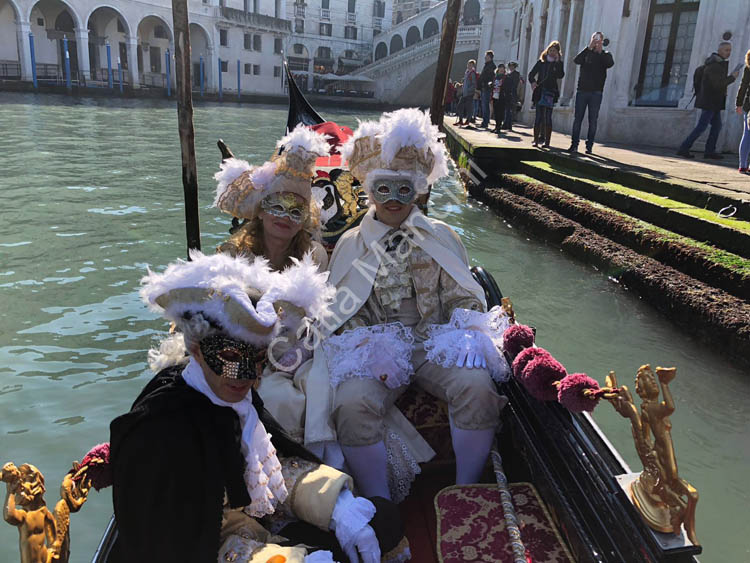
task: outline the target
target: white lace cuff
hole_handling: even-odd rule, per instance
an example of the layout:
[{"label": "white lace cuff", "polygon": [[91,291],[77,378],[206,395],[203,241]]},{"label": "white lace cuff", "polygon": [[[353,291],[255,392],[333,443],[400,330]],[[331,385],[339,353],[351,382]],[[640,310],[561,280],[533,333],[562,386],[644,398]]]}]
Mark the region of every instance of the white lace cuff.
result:
[{"label": "white lace cuff", "polygon": [[356,535],[365,527],[369,525],[370,520],[374,517],[376,510],[372,502],[363,497],[356,497],[347,489],[343,489],[339,495],[334,508],[331,520],[330,527],[334,532],[339,543],[344,550],[348,549],[354,540]]},{"label": "white lace cuff", "polygon": [[486,313],[464,309],[455,309],[449,322],[444,325],[431,325],[428,331],[428,338],[424,343],[424,348],[427,352],[427,360],[447,368],[454,367],[459,357],[467,352],[479,354],[485,359],[491,376],[497,383],[508,381],[510,371],[506,361],[502,354],[502,336],[509,323],[509,319],[500,307],[496,306]]},{"label": "white lace cuff", "polygon": [[[411,330],[400,323],[390,323],[364,327],[359,327],[329,338],[323,343],[328,365],[331,386],[335,388],[343,381],[354,378],[374,378],[379,379],[390,388],[395,388],[409,383],[413,370],[411,360],[414,338]],[[387,354],[382,353],[387,350]]]}]

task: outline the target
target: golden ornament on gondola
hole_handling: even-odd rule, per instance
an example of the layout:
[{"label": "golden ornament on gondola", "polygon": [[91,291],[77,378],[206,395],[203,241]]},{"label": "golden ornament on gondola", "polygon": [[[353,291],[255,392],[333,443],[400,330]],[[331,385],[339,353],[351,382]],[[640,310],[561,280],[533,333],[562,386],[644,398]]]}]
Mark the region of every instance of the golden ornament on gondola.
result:
[{"label": "golden ornament on gondola", "polygon": [[[683,524],[688,538],[695,545],[699,545],[695,530],[695,511],[699,493],[690,483],[679,477],[671,431],[672,426],[669,418],[676,408],[668,385],[676,375],[676,368],[656,368],[656,377],[647,363],[638,370],[635,381],[635,391],[642,401],[639,411],[627,386],[618,387],[614,371],[606,379],[606,385],[615,391],[604,396],[620,415],[630,420],[636,449],[644,469],[630,487],[631,499],[649,526],[658,532],[680,534]],[[660,387],[664,399],[659,401]]]}]

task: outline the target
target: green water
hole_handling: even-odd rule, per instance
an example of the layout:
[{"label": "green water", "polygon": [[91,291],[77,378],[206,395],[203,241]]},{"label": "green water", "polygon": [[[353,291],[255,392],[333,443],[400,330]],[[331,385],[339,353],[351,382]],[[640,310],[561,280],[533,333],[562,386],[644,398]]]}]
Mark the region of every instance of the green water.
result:
[{"label": "green water", "polygon": [[[33,463],[47,476],[47,502],[53,506],[63,473],[94,444],[108,440],[108,421],[127,409],[148,377],[144,353],[166,327],[137,299],[138,282],[148,264],[157,267],[185,254],[180,160],[174,107],[163,102],[88,100],[0,93],[0,462]],[[750,406],[750,374],[725,360],[713,347],[688,334],[602,274],[533,239],[471,200],[467,202],[453,178],[440,184],[432,196],[436,211],[444,212],[463,237],[472,258],[495,275],[504,293],[513,299],[519,318],[538,327],[538,342],[553,352],[571,372],[582,371],[602,381],[611,368],[630,385],[640,364],[678,366],[678,376],[672,387],[677,405],[673,432],[681,474],[699,489],[697,533],[704,546],[703,562],[750,561],[747,479],[750,474]],[[286,122],[286,109],[278,106],[239,106],[199,105],[195,115],[203,246],[208,250],[224,238],[229,221],[210,208],[219,156],[215,140],[222,137],[238,156],[259,164],[268,157]],[[72,559],[75,563],[90,559],[111,512],[110,491],[93,492],[81,512],[72,516]],[[594,416],[629,463],[638,470],[628,423],[603,403]],[[0,562],[17,562],[17,531],[0,521]],[[323,112],[325,116],[352,127],[365,114],[340,110]]]}]

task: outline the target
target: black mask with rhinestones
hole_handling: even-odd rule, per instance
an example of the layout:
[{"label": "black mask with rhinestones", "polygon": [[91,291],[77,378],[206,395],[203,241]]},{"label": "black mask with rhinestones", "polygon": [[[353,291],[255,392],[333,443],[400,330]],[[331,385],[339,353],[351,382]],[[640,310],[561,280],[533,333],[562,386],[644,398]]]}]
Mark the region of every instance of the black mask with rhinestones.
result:
[{"label": "black mask with rhinestones", "polygon": [[232,379],[244,379],[249,380],[256,379],[261,376],[266,357],[266,348],[258,349],[242,341],[222,335],[215,335],[202,339],[199,346],[204,359],[213,372],[220,376]]}]

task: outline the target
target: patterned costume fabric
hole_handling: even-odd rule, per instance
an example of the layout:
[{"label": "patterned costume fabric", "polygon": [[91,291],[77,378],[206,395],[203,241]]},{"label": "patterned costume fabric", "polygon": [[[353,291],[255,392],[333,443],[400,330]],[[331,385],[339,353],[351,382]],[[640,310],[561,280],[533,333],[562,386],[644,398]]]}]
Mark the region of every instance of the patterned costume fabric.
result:
[{"label": "patterned costume fabric", "polygon": [[[438,522],[438,555],[440,563],[464,563],[469,561],[499,563],[513,563],[513,557],[503,511],[500,495],[495,485],[463,485],[448,487],[439,492],[435,499],[435,506]],[[510,489],[529,563],[573,563],[573,558],[553,524],[547,510],[533,486],[528,483],[512,483]]]}]

